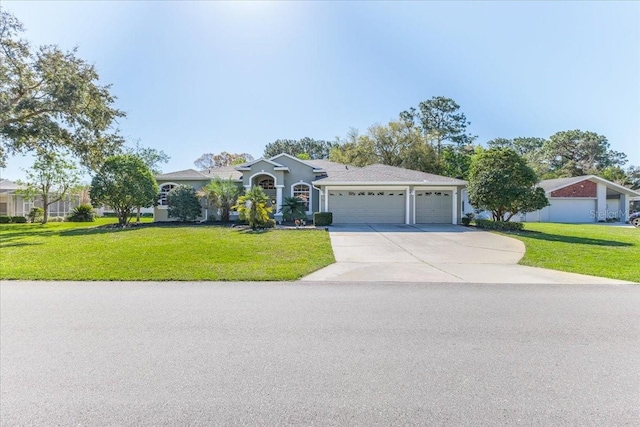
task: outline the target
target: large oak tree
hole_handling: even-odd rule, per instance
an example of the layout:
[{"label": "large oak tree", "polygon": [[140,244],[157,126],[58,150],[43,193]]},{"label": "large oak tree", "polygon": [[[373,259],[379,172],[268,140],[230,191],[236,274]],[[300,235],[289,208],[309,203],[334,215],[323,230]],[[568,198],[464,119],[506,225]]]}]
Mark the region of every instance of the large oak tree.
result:
[{"label": "large oak tree", "polygon": [[54,45],[34,47],[21,37],[24,27],[16,17],[0,8],[0,166],[4,165],[9,155],[40,151],[50,152],[64,148],[79,158],[82,164],[95,170],[107,156],[114,154],[123,143],[115,126],[118,118],[124,117],[125,113],[114,107],[116,97],[111,94],[109,85],[101,85],[95,67],[77,56],[77,50],[65,51]]}]

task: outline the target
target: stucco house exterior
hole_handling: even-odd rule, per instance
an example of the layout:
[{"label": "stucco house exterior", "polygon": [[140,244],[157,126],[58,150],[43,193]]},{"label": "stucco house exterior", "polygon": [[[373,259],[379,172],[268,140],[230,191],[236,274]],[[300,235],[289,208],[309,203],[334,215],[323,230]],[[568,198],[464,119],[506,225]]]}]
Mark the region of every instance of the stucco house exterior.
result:
[{"label": "stucco house exterior", "polygon": [[544,189],[551,205],[538,211],[525,214],[520,217],[520,221],[535,222],[588,223],[617,219],[622,222],[627,222],[630,213],[629,209],[631,198],[640,197],[640,192],[625,187],[595,175],[588,175],[576,177],[544,180],[538,184]]},{"label": "stucco house exterior", "polygon": [[[189,185],[198,190],[215,177],[234,180],[241,189],[249,189],[254,186],[261,186],[269,198],[274,209],[274,218],[279,221],[283,219],[279,211],[285,197],[298,197],[306,202],[308,219],[315,212],[333,212],[333,224],[358,223],[383,223],[406,224],[435,223],[458,224],[461,214],[461,191],[466,185],[466,181],[385,165],[372,165],[360,168],[323,160],[301,160],[286,153],[269,158],[261,158],[238,166],[199,171],[191,169],[156,176],[160,189],[160,196],[154,215],[156,221],[168,221],[166,196],[173,187],[180,184]],[[201,220],[210,219],[216,213],[203,204]]]}]

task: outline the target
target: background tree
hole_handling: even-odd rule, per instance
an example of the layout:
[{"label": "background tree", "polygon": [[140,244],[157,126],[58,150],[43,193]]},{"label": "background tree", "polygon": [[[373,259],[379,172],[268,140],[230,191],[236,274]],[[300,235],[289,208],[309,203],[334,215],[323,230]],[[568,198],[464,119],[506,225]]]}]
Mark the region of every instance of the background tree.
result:
[{"label": "background tree", "polygon": [[47,223],[48,219],[49,206],[67,197],[75,187],[79,185],[80,180],[79,173],[75,165],[70,161],[66,160],[64,156],[55,152],[44,153],[40,152],[37,157],[31,169],[26,171],[26,182],[18,182],[25,187],[18,192],[25,198],[32,199],[38,196],[41,198],[43,205],[43,214],[41,222],[43,224]]},{"label": "background tree", "polygon": [[162,172],[161,164],[165,164],[169,162],[170,158],[164,151],[142,146],[137,140],[132,147],[125,147],[124,152],[135,156],[139,158],[147,165],[151,172],[155,175],[161,174]]},{"label": "background tree", "polygon": [[293,156],[297,156],[300,154],[307,154],[310,159],[325,159],[329,158],[331,149],[336,144],[331,142],[322,140],[317,140],[306,137],[299,140],[279,139],[266,145],[263,155],[266,159],[277,155],[283,153]]},{"label": "background tree", "polygon": [[439,165],[439,173],[442,175],[466,180],[468,177],[470,167],[472,160],[472,156],[475,152],[473,146],[461,146],[459,147],[447,146],[442,149]]},{"label": "background tree", "polygon": [[549,205],[544,190],[536,185],[538,181],[535,172],[527,165],[525,160],[509,148],[494,148],[487,150],[481,150],[474,156],[470,168],[467,190],[470,202],[476,209],[492,211],[493,221],[509,221],[515,214],[530,212],[541,209]]},{"label": "background tree", "polygon": [[167,195],[168,217],[175,218],[182,222],[188,222],[193,221],[202,213],[202,208],[196,194],[196,190],[191,186],[185,185],[178,185],[171,190]]},{"label": "background tree", "polygon": [[377,163],[378,158],[373,145],[373,141],[369,139],[365,140],[360,139],[357,129],[352,128],[348,131],[347,136],[344,140],[338,139],[331,149],[329,155],[329,160],[333,162],[360,167]]},{"label": "background tree", "polygon": [[254,230],[259,226],[266,224],[269,220],[269,215],[272,211],[272,208],[267,206],[268,198],[260,186],[255,186],[245,193],[245,194],[238,197],[237,204],[232,208],[237,210],[240,215],[240,219],[247,221],[250,227]]},{"label": "background tree", "polygon": [[490,148],[507,148],[511,149],[526,160],[527,164],[534,170],[539,178],[550,178],[554,177],[550,170],[550,162],[545,153],[544,147],[546,142],[545,138],[529,137],[517,137],[512,139],[498,138],[488,141],[486,145]]},{"label": "background tree", "polygon": [[550,137],[543,146],[544,154],[549,163],[551,173],[556,177],[570,177],[591,174],[598,174],[607,167],[614,166],[623,166],[626,162],[626,155],[610,149],[607,137],[589,131],[572,130],[558,132]]},{"label": "background tree", "polygon": [[626,172],[628,183],[629,188],[636,190],[640,190],[640,166],[629,166],[629,167]]},{"label": "background tree", "polygon": [[11,14],[0,8],[0,166],[5,165],[7,156],[12,154],[42,151],[50,152],[62,148],[68,149],[86,166],[95,170],[107,156],[116,153],[123,143],[114,126],[118,118],[124,117],[125,113],[113,107],[116,98],[110,92],[110,85],[99,85],[99,76],[94,66],[77,57],[76,50],[65,52],[53,45],[33,48],[20,35],[24,30],[23,25]]},{"label": "background tree", "polygon": [[422,131],[425,137],[434,147],[438,156],[440,157],[443,144],[451,144],[459,146],[471,145],[476,137],[467,133],[467,126],[471,123],[468,122],[464,113],[460,112],[460,106],[452,99],[440,96],[433,97],[429,100],[419,103],[418,109],[412,107],[408,110],[400,113],[400,118],[408,123],[417,125]]},{"label": "background tree", "polygon": [[144,207],[150,207],[156,204],[159,191],[158,185],[150,169],[139,157],[128,154],[111,157],[106,160],[92,180],[90,194],[92,205],[96,207],[107,205],[114,209],[120,225],[124,226],[128,224],[133,210],[139,206]]},{"label": "background tree", "polygon": [[229,153],[225,151],[218,154],[206,153],[202,155],[194,161],[194,165],[200,170],[205,170],[240,164],[254,160],[253,156],[247,153]]},{"label": "background tree", "polygon": [[376,124],[370,127],[366,135],[358,135],[356,131],[352,129],[345,140],[334,146],[330,154],[330,160],[341,163],[362,166],[378,163],[428,172],[435,172],[438,168],[435,152],[431,146],[427,144],[419,129],[404,121],[393,121],[385,125]]},{"label": "background tree", "polygon": [[223,222],[229,222],[230,218],[230,212],[237,201],[239,190],[235,182],[230,179],[215,178],[202,188],[201,188],[197,195],[206,199],[209,204],[219,210],[220,216],[220,220]]},{"label": "background tree", "polygon": [[281,209],[278,211],[283,214],[283,219],[291,221],[298,219],[306,219],[306,209],[304,201],[297,197],[285,197]]},{"label": "background tree", "polygon": [[[162,173],[160,165],[168,163],[170,157],[161,150],[142,146],[137,140],[133,147],[126,147],[124,150],[126,154],[130,154],[136,156],[144,162],[154,175]],[[142,207],[138,206],[136,209],[136,222],[140,222]]]}]

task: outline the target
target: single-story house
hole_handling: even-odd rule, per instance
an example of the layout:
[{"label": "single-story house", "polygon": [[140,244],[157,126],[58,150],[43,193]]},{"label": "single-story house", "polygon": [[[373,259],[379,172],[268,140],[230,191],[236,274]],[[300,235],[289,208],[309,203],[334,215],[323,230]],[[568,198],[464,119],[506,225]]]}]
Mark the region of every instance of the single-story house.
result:
[{"label": "single-story house", "polygon": [[[315,212],[332,212],[334,224],[355,223],[385,223],[404,224],[437,223],[458,224],[462,211],[461,191],[466,185],[466,181],[390,166],[377,164],[361,168],[323,160],[302,160],[284,153],[267,159],[262,158],[236,166],[199,171],[191,169],[156,176],[160,189],[160,194],[154,217],[156,221],[168,221],[166,196],[171,189],[180,184],[192,185],[197,191],[215,177],[234,180],[240,188],[249,189],[254,186],[261,186],[270,199],[276,220],[282,220],[282,215],[279,211],[285,197],[298,197],[306,202],[308,219]],[[216,214],[203,204],[202,221]]]},{"label": "single-story house", "polygon": [[[43,207],[42,201],[39,196],[33,199],[23,197],[18,191],[22,187],[17,183],[6,179],[0,180],[0,215],[17,216],[27,216],[33,207]],[[77,206],[81,203],[80,197],[76,195],[64,197],[64,199],[54,203],[49,206],[49,217],[66,217]]]},{"label": "single-story house", "polygon": [[640,197],[640,192],[625,187],[595,175],[588,175],[575,177],[543,180],[538,185],[544,189],[551,205],[540,210],[522,215],[519,220],[529,222],[587,223],[616,219],[622,222],[627,222],[630,213],[629,209],[631,198]]}]

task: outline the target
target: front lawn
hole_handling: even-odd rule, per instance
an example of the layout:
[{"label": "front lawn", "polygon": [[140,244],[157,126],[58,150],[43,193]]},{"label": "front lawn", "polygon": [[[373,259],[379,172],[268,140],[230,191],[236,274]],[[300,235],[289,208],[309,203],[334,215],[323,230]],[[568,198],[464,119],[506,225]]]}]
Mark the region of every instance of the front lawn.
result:
[{"label": "front lawn", "polygon": [[181,225],[159,226],[146,225],[123,229],[105,228],[105,224],[115,223],[115,219],[102,219],[95,223],[8,224],[0,226],[0,279],[70,280],[153,280],[208,281],[295,280],[334,262],[328,233],[321,230],[272,230],[256,233],[221,226]]},{"label": "front lawn", "polygon": [[526,247],[526,252],[519,264],[525,265],[636,282],[640,282],[640,229],[624,227],[589,224],[525,223],[525,231],[505,233],[507,235],[523,241]]}]

